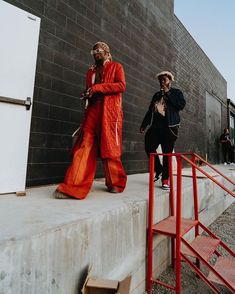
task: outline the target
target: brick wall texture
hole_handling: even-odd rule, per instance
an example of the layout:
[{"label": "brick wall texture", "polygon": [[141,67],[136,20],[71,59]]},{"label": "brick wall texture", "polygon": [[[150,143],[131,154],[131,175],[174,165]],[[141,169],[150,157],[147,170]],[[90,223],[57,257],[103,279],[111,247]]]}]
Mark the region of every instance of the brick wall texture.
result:
[{"label": "brick wall texture", "polygon": [[[182,120],[181,125],[180,137],[177,142],[176,146],[177,150],[183,151],[183,150],[196,152],[204,157],[211,153],[209,149],[214,149],[214,146],[209,146],[207,138],[208,135],[207,130],[206,96],[206,92],[207,92],[214,96],[216,100],[221,103],[221,129],[217,131],[222,134],[222,130],[227,124],[226,118],[227,116],[227,83],[223,77],[212,63],[208,57],[188,32],[176,16],[174,16],[174,21],[173,30],[175,53],[174,67],[176,78],[176,84],[184,92],[187,99],[187,104],[181,115]],[[212,162],[218,162],[219,146],[217,146],[217,150],[214,150],[209,159]],[[213,143],[218,145],[218,137],[216,137]]]},{"label": "brick wall texture", "polygon": [[[54,0],[7,0],[7,2],[41,17],[41,24],[31,129],[27,176],[27,186],[60,182],[63,178],[71,159],[69,151],[71,147],[71,135],[78,126],[83,116],[84,105],[79,98],[85,86],[85,75],[87,70],[93,62],[90,51],[94,43],[101,40],[107,42],[110,46],[114,60],[121,62],[125,68],[127,84],[127,89],[123,96],[124,119],[123,138],[123,164],[128,174],[145,172],[148,168],[148,162],[144,150],[143,136],[139,134],[139,127],[153,94],[158,90],[158,84],[154,78],[156,73],[165,69],[170,70],[175,73],[177,81],[176,85],[183,90],[187,99],[187,106],[182,115],[182,127],[176,147],[177,151],[200,151],[201,155],[207,152],[205,126],[206,122],[205,95],[206,90],[214,94],[225,103],[226,99],[226,82],[184,27],[174,15],[174,0],[159,1],[153,0]],[[102,169],[99,161],[97,175],[102,177]]]}]

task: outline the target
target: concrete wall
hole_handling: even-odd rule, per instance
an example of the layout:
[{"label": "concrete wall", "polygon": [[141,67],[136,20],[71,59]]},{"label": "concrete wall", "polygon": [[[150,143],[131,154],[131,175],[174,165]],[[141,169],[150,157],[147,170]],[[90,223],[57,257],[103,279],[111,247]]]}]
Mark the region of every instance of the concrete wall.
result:
[{"label": "concrete wall", "polygon": [[[158,84],[154,78],[156,73],[165,69],[171,70],[176,74],[177,86],[183,90],[187,99],[187,107],[182,113],[182,126],[176,149],[180,151],[196,151],[203,155],[206,154],[207,146],[205,130],[206,122],[205,90],[224,101],[226,94],[226,83],[223,78],[173,13],[174,0],[157,1],[153,0],[99,0],[39,0],[35,1],[23,0],[5,0],[14,5],[41,17],[41,25],[34,97],[27,175],[27,186],[42,184],[56,183],[62,181],[66,170],[71,160],[69,153],[71,146],[71,135],[78,126],[82,118],[84,106],[79,98],[85,84],[85,73],[93,61],[89,53],[93,44],[99,40],[103,40],[110,44],[114,60],[120,61],[125,67],[127,83],[127,89],[123,96],[124,118],[123,141],[123,154],[122,159],[126,170],[129,174],[147,171],[148,163],[144,150],[143,137],[138,133],[141,122],[153,95],[158,89]],[[102,169],[99,161],[97,176],[102,176]],[[223,107],[221,116],[225,116]]]},{"label": "concrete wall", "polygon": [[140,278],[144,279],[144,272],[139,273],[141,265],[145,263],[146,226],[146,204],[143,202],[136,205],[127,205],[114,209],[109,213],[89,218],[62,226],[22,240],[10,241],[1,246],[0,259],[1,263],[0,268],[0,294],[7,294],[76,294],[81,293],[81,289],[88,271],[88,267],[92,267],[92,276],[115,279],[135,270],[136,275],[133,279],[132,283],[137,284]]},{"label": "concrete wall", "polygon": [[[12,195],[1,196],[0,217],[0,294],[79,294],[89,266],[92,266],[91,276],[107,279],[121,279],[130,274],[132,275],[131,294],[145,294],[147,244],[146,240],[148,208],[148,174],[129,175],[127,190],[121,196],[109,195],[103,191],[103,183],[96,182],[88,198],[82,202],[74,199],[60,200],[53,199],[51,195],[54,187],[50,186],[38,188],[32,188],[27,191],[27,197],[16,197]],[[232,203],[233,199],[208,180],[198,179],[199,210],[201,223],[208,225],[213,221]],[[169,240],[165,237],[160,236],[154,238],[153,261],[154,275],[161,273],[169,264]],[[168,216],[169,210],[169,193],[155,186],[155,213],[154,222],[158,222]],[[183,216],[189,218],[193,215],[192,194],[192,178],[183,177]],[[235,173],[223,167],[223,172],[231,178],[235,179]]]}]

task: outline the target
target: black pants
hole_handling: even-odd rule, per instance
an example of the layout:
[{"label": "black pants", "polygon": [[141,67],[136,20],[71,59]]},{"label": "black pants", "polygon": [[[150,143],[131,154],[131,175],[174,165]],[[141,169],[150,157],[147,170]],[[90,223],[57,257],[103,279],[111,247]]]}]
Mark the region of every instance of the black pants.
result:
[{"label": "black pants", "polygon": [[229,145],[222,145],[223,158],[224,162],[234,162],[234,153],[233,146]]},{"label": "black pants", "polygon": [[[145,138],[145,150],[149,158],[150,154],[151,153],[155,153],[159,145],[161,145],[162,151],[164,153],[172,153],[176,139],[177,139],[178,131],[178,127],[175,127],[171,129],[167,126],[163,127],[157,127],[159,128],[150,127],[146,133]],[[166,156],[163,157],[163,165],[161,165],[158,155],[155,158],[155,169],[156,177],[160,175],[162,172],[162,179],[168,179],[169,177],[168,161],[168,157]]]}]

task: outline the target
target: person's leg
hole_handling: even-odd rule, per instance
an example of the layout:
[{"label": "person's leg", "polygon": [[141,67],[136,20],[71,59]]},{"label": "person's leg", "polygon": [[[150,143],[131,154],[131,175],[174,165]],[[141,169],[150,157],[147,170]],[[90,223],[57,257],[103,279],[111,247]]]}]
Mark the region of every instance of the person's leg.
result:
[{"label": "person's leg", "polygon": [[[160,136],[157,130],[153,128],[149,128],[145,136],[145,151],[148,157],[150,156],[150,153],[156,153],[156,149],[157,149],[160,143]],[[155,178],[157,179],[162,172],[162,164],[160,163],[159,156],[155,156]]]},{"label": "person's leg", "polygon": [[[165,131],[165,133],[163,141],[161,145],[162,145],[162,149],[163,153],[172,153],[173,151],[175,142],[177,138],[178,133],[178,129],[175,129],[173,133],[171,130],[172,129],[167,128]],[[168,157],[164,156],[163,159],[163,164],[162,181],[163,181],[166,183],[167,183],[169,176],[169,175]]]},{"label": "person's leg", "polygon": [[229,159],[229,162],[232,163],[234,162],[234,150],[232,145],[230,145],[229,152],[229,157],[228,155]]},{"label": "person's leg", "polygon": [[84,136],[83,141],[79,149],[77,149],[73,157],[72,163],[68,169],[63,183],[58,186],[57,190],[70,196],[75,198],[82,199],[86,197],[90,190],[95,176],[96,168],[96,164],[97,146],[95,142],[95,137],[87,132]]},{"label": "person's leg", "polygon": [[222,146],[223,160],[224,164],[227,164],[227,150],[226,146]]},{"label": "person's leg", "polygon": [[108,158],[106,159],[102,159],[104,170],[106,182],[105,183],[109,191],[109,192],[118,193],[122,193],[126,186],[127,177],[125,171],[121,162],[120,158],[114,158],[110,159]]},{"label": "person's leg", "polygon": [[102,111],[102,105],[93,105],[88,108],[86,115],[86,120],[84,126],[84,133],[83,140],[79,148],[75,152],[73,157],[73,161],[68,169],[63,183],[58,186],[57,191],[61,192],[72,197],[80,199],[84,199],[90,191],[95,175],[97,162],[96,161],[98,149],[97,138],[97,130],[100,126]]}]

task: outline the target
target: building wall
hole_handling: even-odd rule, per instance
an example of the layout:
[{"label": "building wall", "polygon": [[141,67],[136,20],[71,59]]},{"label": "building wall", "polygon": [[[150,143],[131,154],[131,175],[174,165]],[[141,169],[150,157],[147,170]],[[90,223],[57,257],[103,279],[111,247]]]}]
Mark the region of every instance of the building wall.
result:
[{"label": "building wall", "polygon": [[[153,0],[112,0],[39,0],[35,1],[23,0],[7,0],[7,2],[41,17],[41,24],[32,121],[31,129],[27,176],[27,186],[54,183],[61,181],[70,162],[71,135],[78,126],[82,119],[84,106],[79,97],[85,86],[85,73],[93,62],[89,52],[96,41],[103,40],[109,44],[112,52],[113,59],[123,63],[126,73],[127,89],[123,96],[124,119],[123,138],[123,164],[128,174],[144,172],[148,169],[148,162],[144,150],[144,137],[139,134],[139,128],[152,96],[158,89],[158,84],[154,77],[157,72],[166,69],[173,71],[176,75],[177,84],[184,92],[187,98],[187,107],[182,113],[182,126],[176,149],[180,151],[197,151],[204,156],[206,149],[205,122],[206,124],[205,94],[206,90],[224,101],[226,94],[226,83],[210,61],[176,17],[173,12],[174,0],[157,1]],[[97,176],[102,176],[102,169],[99,161],[97,172]]]},{"label": "building wall", "polygon": [[[175,15],[174,18],[174,35],[175,57],[175,71],[177,84],[186,95],[187,103],[186,107],[182,113],[181,136],[177,143],[178,150],[189,150],[200,154],[205,157],[207,154],[209,162],[219,162],[220,150],[218,134],[227,126],[227,85],[226,81],[207,56]],[[218,111],[218,119],[220,115],[220,129],[216,129],[211,133],[209,132],[210,128],[210,119],[208,116],[210,109],[212,101],[210,101],[210,104],[206,105],[206,92],[212,97],[214,97],[214,108],[216,108],[219,102],[221,106],[221,112]],[[208,137],[215,138],[209,142]]]},{"label": "building wall", "polygon": [[[29,153],[27,179],[27,185],[47,184],[61,181],[71,159],[68,151],[71,147],[71,135],[79,125],[83,115],[83,106],[79,99],[80,95],[85,85],[85,73],[93,62],[90,51],[94,43],[100,40],[106,41],[111,47],[113,59],[123,63],[126,73],[127,89],[123,96],[124,117],[123,146],[123,162],[127,173],[134,173],[146,171],[147,161],[144,151],[143,138],[138,132],[139,127],[149,102],[155,90],[156,83],[154,77],[156,73],[165,68],[172,68],[173,61],[172,40],[173,8],[173,0],[162,1],[148,0],[122,1],[96,0],[39,0],[35,1],[21,0],[8,0],[8,2],[41,17],[41,26],[38,57]],[[99,163],[97,176],[102,176],[101,167]]]},{"label": "building wall", "polygon": [[227,102],[228,104],[228,127],[230,132],[230,136],[234,146],[235,142],[235,105],[229,98]]}]

